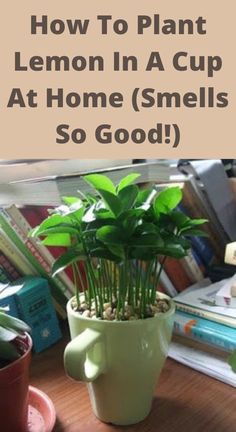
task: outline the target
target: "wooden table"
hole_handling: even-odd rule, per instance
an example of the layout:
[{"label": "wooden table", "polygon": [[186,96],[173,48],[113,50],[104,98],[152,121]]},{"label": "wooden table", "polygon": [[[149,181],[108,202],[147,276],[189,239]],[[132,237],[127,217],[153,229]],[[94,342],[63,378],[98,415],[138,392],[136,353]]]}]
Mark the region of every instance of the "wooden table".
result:
[{"label": "wooden table", "polygon": [[63,368],[63,352],[67,338],[43,353],[34,356],[31,369],[31,385],[35,386],[47,393],[54,403],[57,413],[57,420],[55,432],[108,432],[115,431],[162,432],[236,432],[236,390],[226,385],[168,359],[159,381],[153,403],[153,408],[148,418],[140,424],[130,427],[117,427],[100,422],[91,411],[90,404],[85,384],[74,382],[65,376]]}]

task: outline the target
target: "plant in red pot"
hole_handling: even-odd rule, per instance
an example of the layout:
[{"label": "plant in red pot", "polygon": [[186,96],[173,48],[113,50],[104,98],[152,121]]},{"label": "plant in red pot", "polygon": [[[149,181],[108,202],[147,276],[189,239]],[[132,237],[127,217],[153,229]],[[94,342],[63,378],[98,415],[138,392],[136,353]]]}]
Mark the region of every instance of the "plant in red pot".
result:
[{"label": "plant in red pot", "polygon": [[29,368],[31,354],[32,342],[28,333],[31,329],[24,322],[7,314],[5,309],[0,308],[0,426],[1,430],[5,432],[27,432],[28,402]]}]

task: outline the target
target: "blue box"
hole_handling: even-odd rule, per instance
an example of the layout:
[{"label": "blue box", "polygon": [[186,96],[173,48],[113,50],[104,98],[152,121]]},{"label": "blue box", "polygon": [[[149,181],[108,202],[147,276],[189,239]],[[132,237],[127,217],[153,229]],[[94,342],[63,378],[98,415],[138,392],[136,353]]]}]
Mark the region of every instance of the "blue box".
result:
[{"label": "blue box", "polygon": [[18,309],[18,317],[27,323],[31,328],[31,334],[33,341],[33,348],[36,353],[40,352],[47,348],[59,340],[62,336],[55,310],[53,304],[47,280],[39,277],[26,276],[26,277],[20,279],[12,284],[23,285],[21,289],[16,292],[14,296],[17,309]]}]

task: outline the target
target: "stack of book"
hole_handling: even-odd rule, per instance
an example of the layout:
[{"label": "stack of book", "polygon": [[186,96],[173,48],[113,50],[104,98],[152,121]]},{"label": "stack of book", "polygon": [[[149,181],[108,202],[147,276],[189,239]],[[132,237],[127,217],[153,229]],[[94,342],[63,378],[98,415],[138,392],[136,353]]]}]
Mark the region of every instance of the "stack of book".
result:
[{"label": "stack of book", "polygon": [[214,377],[231,385],[236,386],[236,374],[233,373],[227,361],[230,355],[236,348],[236,308],[218,306],[216,300],[217,294],[221,288],[227,284],[227,280],[223,280],[212,284],[209,279],[206,279],[199,284],[196,284],[175,297],[176,307],[176,311],[174,325],[174,336],[169,355],[182,363]]},{"label": "stack of book", "polygon": [[[66,272],[62,272],[57,277],[53,278],[50,276],[51,268],[56,256],[62,251],[58,249],[53,250],[54,256],[48,248],[38,243],[28,235],[33,226],[37,225],[36,219],[37,215],[37,207],[34,212],[35,216],[35,223],[30,224],[24,215],[22,209],[19,209],[13,205],[9,207],[0,209],[0,262],[1,274],[0,272],[1,282],[5,283],[14,281],[23,276],[40,276],[48,280],[55,308],[61,318],[66,318],[65,306],[68,299],[70,299],[74,292],[72,279]],[[39,213],[42,214],[42,208]]]}]

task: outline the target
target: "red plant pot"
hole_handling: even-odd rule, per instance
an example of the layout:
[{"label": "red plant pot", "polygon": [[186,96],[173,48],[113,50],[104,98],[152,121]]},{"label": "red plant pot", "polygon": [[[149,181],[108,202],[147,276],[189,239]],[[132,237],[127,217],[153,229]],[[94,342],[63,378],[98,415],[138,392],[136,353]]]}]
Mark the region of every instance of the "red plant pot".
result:
[{"label": "red plant pot", "polygon": [[29,335],[26,335],[25,340],[20,342],[20,348],[23,349],[23,355],[18,359],[4,368],[0,369],[0,427],[3,432],[27,432],[28,404],[29,369],[31,357],[32,340]]}]

